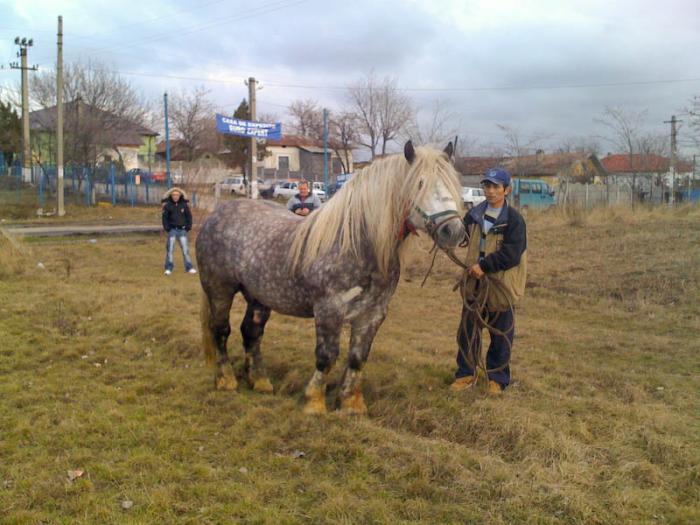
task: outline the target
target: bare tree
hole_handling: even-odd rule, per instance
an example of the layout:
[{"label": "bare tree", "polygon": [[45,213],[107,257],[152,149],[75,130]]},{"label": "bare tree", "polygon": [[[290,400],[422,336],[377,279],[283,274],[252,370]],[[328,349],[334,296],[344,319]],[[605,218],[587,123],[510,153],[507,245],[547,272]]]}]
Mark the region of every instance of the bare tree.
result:
[{"label": "bare tree", "polygon": [[[124,135],[143,126],[148,114],[148,106],[132,85],[117,73],[98,63],[75,63],[66,65],[64,69],[64,97],[66,101],[64,119],[65,162],[95,167],[100,156],[107,149],[112,149],[123,163],[118,146]],[[45,109],[53,108],[56,103],[56,76],[54,71],[46,71],[35,76],[30,84],[30,93],[33,105]],[[55,141],[51,140],[51,134],[55,128],[55,113],[43,113],[43,121],[39,124],[47,133],[38,132],[44,137],[43,146],[35,152],[37,156],[47,151],[50,158],[55,147]],[[78,181],[82,182],[82,173],[78,171]],[[39,163],[47,160],[38,158]]]},{"label": "bare tree", "polygon": [[668,158],[670,154],[670,145],[668,137],[662,134],[645,134],[638,137],[639,168],[641,172],[654,173],[657,175],[650,177],[649,186],[650,198],[653,197],[653,187],[659,187],[663,193],[663,190],[666,168],[665,164],[659,164],[659,157]]},{"label": "bare tree", "polygon": [[465,133],[458,133],[457,136],[458,137],[455,155],[456,158],[462,158],[476,155],[478,152],[482,152],[485,148],[480,143],[479,138],[471,136]]},{"label": "bare tree", "polygon": [[[349,171],[351,151],[357,142],[358,137],[357,130],[358,123],[356,115],[350,111],[343,111],[337,115],[329,111],[328,118],[328,143],[330,147],[336,154],[340,160],[344,172]],[[293,119],[291,126],[297,134],[318,141],[322,141],[324,131],[323,110],[315,100],[298,100],[291,103],[288,109]]]},{"label": "bare tree", "polygon": [[523,138],[519,130],[511,126],[500,124],[496,126],[504,133],[505,143],[500,152],[503,157],[509,157],[513,159],[515,164],[515,174],[520,175],[524,175],[525,165],[521,158],[540,150],[540,144],[549,136],[542,133],[536,133],[527,138]]},{"label": "bare tree", "polygon": [[358,126],[356,114],[347,110],[337,115],[332,115],[329,120],[329,132],[330,138],[329,142],[341,162],[344,173],[350,172],[350,152],[355,146],[358,140],[357,126]]},{"label": "bare tree", "polygon": [[390,142],[396,139],[413,116],[414,112],[410,99],[398,91],[396,79],[387,77],[381,81],[377,80],[372,72],[348,89],[348,98],[355,113],[359,124],[359,144],[371,150],[372,158],[377,156],[377,150],[381,144],[381,155],[386,154],[387,146]]},{"label": "bare tree", "polygon": [[688,130],[685,134],[685,137],[696,150],[700,147],[700,96],[695,95],[681,111],[684,116],[686,121],[688,124]]},{"label": "bare tree", "polygon": [[184,90],[172,96],[169,108],[170,117],[176,134],[181,140],[189,161],[193,160],[197,150],[203,146],[210,130],[214,114],[214,106],[208,98],[209,91],[202,87],[197,87],[189,91]]},{"label": "bare tree", "polygon": [[647,110],[636,112],[627,110],[617,107],[612,107],[606,106],[602,116],[593,120],[608,129],[608,134],[603,138],[612,144],[620,151],[624,152],[628,155],[630,168],[632,171],[632,198],[634,203],[636,196],[636,183],[637,173],[634,167],[634,158],[635,154],[639,153],[640,135],[640,130],[642,122],[646,116]]},{"label": "bare tree", "polygon": [[504,134],[505,141],[504,150],[506,155],[514,158],[518,158],[532,153],[538,149],[540,149],[540,145],[548,136],[542,133],[536,133],[525,139],[519,130],[514,127],[502,124],[497,124],[497,126]]},{"label": "bare tree", "polygon": [[458,134],[459,124],[459,115],[448,108],[449,102],[441,100],[436,100],[432,105],[427,115],[422,118],[420,112],[416,112],[407,123],[402,134],[407,140],[410,139],[417,143],[426,145],[443,146],[447,141],[452,139]]},{"label": "bare tree", "polygon": [[323,130],[323,113],[317,101],[308,99],[306,100],[296,100],[289,105],[288,111],[292,117],[291,126],[295,133],[302,136],[318,139],[322,136]]},{"label": "bare tree", "polygon": [[560,144],[556,149],[557,152],[562,153],[582,153],[599,155],[601,151],[600,143],[596,137],[591,137],[579,136],[577,137],[567,137],[561,140]]}]

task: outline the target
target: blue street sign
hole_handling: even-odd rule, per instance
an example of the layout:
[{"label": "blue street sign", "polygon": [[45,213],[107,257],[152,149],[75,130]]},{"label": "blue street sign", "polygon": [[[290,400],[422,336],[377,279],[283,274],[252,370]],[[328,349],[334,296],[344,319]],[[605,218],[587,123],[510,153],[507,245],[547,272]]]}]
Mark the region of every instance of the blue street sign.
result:
[{"label": "blue street sign", "polygon": [[219,133],[246,137],[254,137],[262,139],[279,140],[282,138],[281,123],[267,123],[243,120],[218,114],[216,116],[217,130]]}]

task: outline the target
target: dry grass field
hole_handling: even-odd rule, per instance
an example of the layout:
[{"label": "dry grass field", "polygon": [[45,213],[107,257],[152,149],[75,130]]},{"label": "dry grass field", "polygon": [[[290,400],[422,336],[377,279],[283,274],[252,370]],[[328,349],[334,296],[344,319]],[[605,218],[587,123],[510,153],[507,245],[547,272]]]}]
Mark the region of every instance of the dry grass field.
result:
[{"label": "dry grass field", "polygon": [[[16,248],[0,236],[0,524],[222,523],[267,524],[320,523],[360,524],[435,523],[516,524],[698,524],[700,516],[700,208],[684,208],[529,214],[529,293],[518,309],[512,387],[495,400],[479,389],[458,395],[449,393],[460,304],[452,286],[458,273],[443,257],[423,289],[419,286],[429,260],[424,248],[411,257],[367,365],[364,387],[370,417],[348,418],[335,413],[316,419],[301,414],[303,388],[313,369],[312,322],[273,314],[262,346],[277,392],[267,397],[241,386],[238,393],[216,392],[200,351],[198,318],[199,288],[197,276],[182,274],[181,257],[171,278],[162,276],[163,237],[34,240]],[[119,213],[139,221],[158,220],[157,209],[140,208]],[[242,366],[242,347],[236,330],[230,340],[231,353]],[[231,326],[239,325],[244,309],[241,300],[235,302]]]}]

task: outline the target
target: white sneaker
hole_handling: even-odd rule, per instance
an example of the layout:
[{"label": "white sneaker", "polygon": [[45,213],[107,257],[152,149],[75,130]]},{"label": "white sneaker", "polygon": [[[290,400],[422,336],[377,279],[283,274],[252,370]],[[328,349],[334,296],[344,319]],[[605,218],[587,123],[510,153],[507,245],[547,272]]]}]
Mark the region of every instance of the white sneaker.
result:
[{"label": "white sneaker", "polygon": [[197,274],[197,270],[195,268],[191,268],[187,273],[192,274]]},{"label": "white sneaker", "polygon": [[172,271],[170,270],[165,270],[164,273],[164,275],[169,276],[167,275],[171,275]]}]

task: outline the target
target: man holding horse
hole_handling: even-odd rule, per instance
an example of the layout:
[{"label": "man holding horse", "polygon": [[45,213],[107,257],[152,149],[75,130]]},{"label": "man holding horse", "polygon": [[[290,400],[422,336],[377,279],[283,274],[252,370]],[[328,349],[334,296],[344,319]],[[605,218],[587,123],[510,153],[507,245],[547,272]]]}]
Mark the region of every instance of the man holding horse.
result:
[{"label": "man holding horse", "polygon": [[[500,395],[510,382],[510,372],[509,363],[514,333],[514,304],[524,293],[526,274],[527,248],[526,226],[523,218],[517,210],[507,204],[506,197],[511,192],[511,175],[503,169],[495,168],[488,171],[481,182],[487,200],[471,209],[463,219],[469,239],[466,262],[468,276],[461,287],[464,301],[461,321],[457,336],[458,347],[457,360],[458,369],[451,387],[452,391],[460,391],[471,387],[476,383],[478,366],[484,369],[488,378],[488,389],[491,394]],[[489,330],[491,340],[484,365],[480,359],[482,328]]]},{"label": "man holding horse", "polygon": [[299,193],[290,198],[287,205],[289,211],[301,216],[306,216],[321,206],[321,202],[318,196],[310,192],[308,181],[302,180],[298,185]]}]

